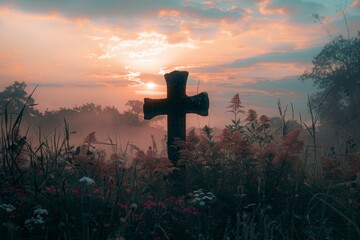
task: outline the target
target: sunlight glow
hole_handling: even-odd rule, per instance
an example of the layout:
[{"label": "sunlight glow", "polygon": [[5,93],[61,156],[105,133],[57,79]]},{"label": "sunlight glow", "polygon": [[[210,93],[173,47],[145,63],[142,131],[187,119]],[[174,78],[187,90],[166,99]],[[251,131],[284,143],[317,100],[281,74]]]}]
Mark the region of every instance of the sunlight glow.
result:
[{"label": "sunlight glow", "polygon": [[156,85],[156,84],[152,82],[148,82],[147,84],[146,82],[146,87],[150,90],[151,90],[155,89]]},{"label": "sunlight glow", "polygon": [[[114,59],[122,64],[129,66],[138,71],[150,73],[156,73],[164,66],[169,64],[183,54],[184,50],[193,50],[198,48],[197,42],[189,38],[183,39],[182,41],[172,42],[168,39],[168,36],[159,33],[155,31],[145,31],[143,32],[139,32],[134,35],[130,36],[113,33],[106,37],[99,35],[90,37],[91,41],[97,41],[102,52],[96,57],[100,60],[107,60]],[[172,55],[167,53],[171,51]]]}]

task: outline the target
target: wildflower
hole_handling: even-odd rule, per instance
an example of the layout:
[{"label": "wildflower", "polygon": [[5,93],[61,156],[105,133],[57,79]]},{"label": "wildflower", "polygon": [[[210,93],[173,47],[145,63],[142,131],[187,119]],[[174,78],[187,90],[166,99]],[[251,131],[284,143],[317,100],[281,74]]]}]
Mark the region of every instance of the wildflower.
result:
[{"label": "wildflower", "polygon": [[241,102],[239,94],[235,94],[231,100],[230,103],[232,103],[228,106],[226,107],[230,109],[229,112],[232,112],[235,116],[235,121],[237,120],[236,115],[240,113],[244,113],[244,111],[240,109],[244,107],[245,106],[241,105]]},{"label": "wildflower", "polygon": [[201,189],[193,191],[194,194],[199,194],[203,193],[203,189]]},{"label": "wildflower", "polygon": [[126,211],[128,211],[126,210],[130,207],[129,206],[128,204],[123,204],[119,203],[118,206],[122,209]]},{"label": "wildflower", "polygon": [[97,132],[92,132],[88,134],[84,140],[84,144],[88,145],[90,148],[91,144],[92,144],[97,142],[96,133]]},{"label": "wildflower", "polygon": [[35,210],[34,210],[33,214],[37,217],[32,217],[29,219],[25,220],[24,225],[25,223],[25,227],[29,229],[30,231],[34,229],[33,228],[38,226],[43,228],[45,226],[42,226],[46,223],[44,219],[44,215],[48,215],[48,211],[45,209],[39,208]]},{"label": "wildflower", "polygon": [[301,130],[297,128],[298,129],[294,129],[287,133],[283,140],[283,145],[284,151],[287,151],[291,153],[295,153],[299,151],[303,148],[304,142],[301,140],[299,140],[299,137]]},{"label": "wildflower", "polygon": [[45,209],[40,208],[35,210],[34,211],[34,215],[45,215],[43,214],[47,215],[48,213],[49,212]]},{"label": "wildflower", "polygon": [[25,227],[29,229],[30,230],[31,230],[36,226],[42,225],[46,222],[42,219],[37,219],[33,217],[30,219],[25,220],[24,225],[25,223]]},{"label": "wildflower", "polygon": [[205,193],[204,194],[203,189],[201,189],[193,191],[193,195],[194,197],[192,201],[192,203],[197,204],[199,204],[199,206],[203,207],[207,204],[211,203],[216,198],[214,194],[210,192]]},{"label": "wildflower", "polygon": [[80,190],[77,188],[73,188],[72,191],[73,194],[78,197],[80,196]]},{"label": "wildflower", "polygon": [[266,129],[267,128],[270,126],[269,121],[270,123],[270,118],[269,120],[268,116],[265,115],[261,115],[259,119],[261,125],[266,125]]},{"label": "wildflower", "polygon": [[83,177],[78,181],[81,183],[85,183],[83,184],[90,185],[95,184],[95,181],[92,179],[88,177]]},{"label": "wildflower", "polygon": [[1,203],[0,208],[4,210],[8,213],[9,213],[15,210],[16,209],[13,205],[9,204],[2,204]]},{"label": "wildflower", "polygon": [[47,189],[48,192],[51,193],[56,193],[56,187],[54,185],[50,185]]},{"label": "wildflower", "polygon": [[248,112],[247,119],[246,117],[245,121],[252,122],[256,122],[258,117],[257,112],[255,110],[249,109]]},{"label": "wildflower", "polygon": [[135,211],[137,208],[138,207],[136,203],[134,203],[130,205],[130,209],[133,211]]}]

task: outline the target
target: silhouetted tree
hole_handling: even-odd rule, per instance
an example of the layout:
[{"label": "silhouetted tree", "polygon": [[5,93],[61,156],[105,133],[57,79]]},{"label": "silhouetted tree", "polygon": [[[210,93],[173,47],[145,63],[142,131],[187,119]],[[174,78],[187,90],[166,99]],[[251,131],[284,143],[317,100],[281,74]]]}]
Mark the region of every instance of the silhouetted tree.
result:
[{"label": "silhouetted tree", "polygon": [[137,115],[139,115],[143,114],[143,102],[139,100],[128,100],[126,104],[126,106],[129,106],[130,108],[128,110],[133,113]]},{"label": "silhouetted tree", "polygon": [[74,107],[74,110],[79,113],[81,114],[84,113],[89,113],[97,115],[100,115],[102,113],[102,109],[101,105],[97,105],[94,103],[86,103],[82,105]]},{"label": "silhouetted tree", "polygon": [[313,58],[313,69],[309,72],[305,72],[301,77],[302,80],[313,80],[314,84],[318,89],[318,92],[311,97],[317,107],[315,109],[319,114],[322,125],[330,126],[336,129],[345,129],[353,131],[354,129],[359,127],[360,117],[360,41],[360,31],[357,36],[352,38],[346,39],[341,36],[336,37],[332,41],[325,45],[321,52]]},{"label": "silhouetted tree", "polygon": [[0,114],[4,113],[6,107],[9,114],[19,114],[25,105],[27,103],[27,107],[25,108],[23,116],[26,117],[32,117],[39,116],[40,112],[35,108],[35,102],[34,98],[27,93],[26,90],[27,85],[23,82],[19,82],[15,81],[12,85],[6,87],[0,94]]},{"label": "silhouetted tree", "polygon": [[129,109],[124,112],[123,112],[122,116],[125,122],[131,126],[137,126],[145,124],[143,116],[143,102],[138,100],[129,100],[128,102],[127,100],[126,106],[129,106]]}]

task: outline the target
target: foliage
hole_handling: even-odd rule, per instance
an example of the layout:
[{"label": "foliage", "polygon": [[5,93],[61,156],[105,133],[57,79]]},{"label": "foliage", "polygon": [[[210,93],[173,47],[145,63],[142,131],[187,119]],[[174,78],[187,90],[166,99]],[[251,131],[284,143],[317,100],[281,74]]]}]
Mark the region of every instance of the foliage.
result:
[{"label": "foliage", "polygon": [[56,129],[49,135],[30,142],[25,132],[19,131],[22,121],[21,113],[13,122],[5,115],[1,119],[0,196],[0,239],[7,239],[291,239],[360,239],[360,203],[360,154],[350,147],[345,156],[334,151],[322,157],[323,173],[314,180],[311,172],[306,172],[308,161],[308,147],[301,138],[302,127],[288,130],[278,143],[272,140],[273,130],[270,125],[270,119],[263,115],[259,117],[255,111],[249,110],[242,126],[243,132],[225,128],[219,136],[214,135],[213,129],[206,125],[198,134],[194,128],[188,133],[186,142],[178,142],[181,151],[178,165],[174,166],[156,147],[143,151],[130,144],[123,151],[115,151],[108,156],[99,143],[95,132],[89,133],[84,139],[83,144],[76,146],[71,143],[72,131],[68,122],[63,120],[63,130]]},{"label": "foliage", "polygon": [[129,106],[129,109],[123,113],[123,119],[125,119],[130,126],[138,126],[145,123],[143,120],[143,102],[138,100],[129,100],[126,104],[126,106]]},{"label": "foliage", "polygon": [[360,108],[358,107],[360,103],[360,67],[360,31],[357,36],[346,39],[341,36],[335,37],[332,41],[325,45],[321,52],[313,58],[313,69],[309,72],[305,72],[301,77],[302,80],[312,80],[319,91],[311,97],[314,102],[313,106],[318,106],[315,110],[320,114],[320,118],[322,125],[329,125],[337,130],[343,129],[349,133],[359,129],[357,124],[360,119]]},{"label": "foliage", "polygon": [[6,109],[10,115],[18,115],[22,110],[24,105],[27,104],[27,108],[24,110],[23,117],[36,117],[40,115],[39,111],[35,109],[35,101],[31,93],[30,97],[26,91],[27,85],[23,82],[19,82],[15,81],[12,85],[6,87],[0,94],[0,114],[4,114],[5,110]]},{"label": "foliage", "polygon": [[226,107],[230,109],[229,112],[233,113],[234,117],[231,122],[231,124],[227,125],[226,128],[232,131],[238,131],[243,132],[240,119],[238,116],[240,113],[244,113],[245,112],[241,109],[244,107],[241,103],[240,97],[239,94],[235,94],[232,99],[231,98],[230,105]]}]

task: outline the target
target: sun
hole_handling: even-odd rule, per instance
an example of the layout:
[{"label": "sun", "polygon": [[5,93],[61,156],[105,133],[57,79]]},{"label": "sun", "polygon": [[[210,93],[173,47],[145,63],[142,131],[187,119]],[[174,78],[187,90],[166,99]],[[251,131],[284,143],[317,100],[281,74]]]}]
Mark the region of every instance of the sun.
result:
[{"label": "sun", "polygon": [[155,83],[151,82],[147,82],[146,85],[147,89],[151,90],[155,89],[156,85]]}]

